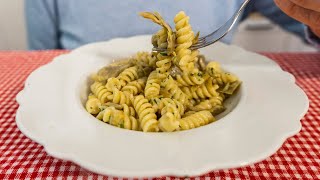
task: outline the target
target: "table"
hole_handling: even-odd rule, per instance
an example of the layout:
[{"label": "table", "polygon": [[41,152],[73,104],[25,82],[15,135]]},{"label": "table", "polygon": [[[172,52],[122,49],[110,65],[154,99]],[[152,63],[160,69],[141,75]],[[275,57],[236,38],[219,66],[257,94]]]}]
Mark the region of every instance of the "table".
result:
[{"label": "table", "polygon": [[[26,137],[20,132],[15,123],[15,115],[18,105],[15,99],[16,94],[23,88],[25,79],[34,70],[42,65],[51,61],[55,57],[68,51],[45,51],[23,52],[12,51],[14,52],[0,52],[0,179],[24,179],[47,178],[74,179],[78,178],[91,179],[112,179],[113,177],[102,176],[88,171],[71,162],[56,159],[47,155],[42,146],[32,141]],[[310,102],[310,107],[308,112],[302,120],[302,129],[300,133],[288,139],[278,151],[272,156],[261,162],[252,165],[234,169],[214,171],[194,179],[209,179],[213,178],[220,179],[233,178],[243,179],[247,178],[256,179],[269,179],[273,178],[292,179],[302,178],[307,179],[320,179],[320,53],[261,53],[275,60],[285,70],[293,74],[296,78],[297,83],[308,95]],[[157,179],[174,179],[174,177],[158,177]]]}]

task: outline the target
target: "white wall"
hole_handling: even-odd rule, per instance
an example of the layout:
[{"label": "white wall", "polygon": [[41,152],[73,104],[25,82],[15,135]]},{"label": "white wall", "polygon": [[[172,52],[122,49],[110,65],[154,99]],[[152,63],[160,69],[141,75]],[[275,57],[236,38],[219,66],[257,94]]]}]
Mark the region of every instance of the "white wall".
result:
[{"label": "white wall", "polygon": [[[254,31],[246,29],[248,23],[252,25],[252,20],[248,20],[240,25],[239,31],[236,35],[233,43],[237,45],[241,46],[249,50],[256,51],[315,51],[312,47],[307,46],[304,44],[297,38],[287,33],[276,27],[269,29]],[[23,50],[27,48],[26,41],[26,35],[25,26],[24,11],[23,4],[24,0],[0,0],[0,50]]]},{"label": "white wall", "polygon": [[26,37],[25,24],[24,17],[23,0],[0,0],[0,50],[22,50],[26,49]]}]

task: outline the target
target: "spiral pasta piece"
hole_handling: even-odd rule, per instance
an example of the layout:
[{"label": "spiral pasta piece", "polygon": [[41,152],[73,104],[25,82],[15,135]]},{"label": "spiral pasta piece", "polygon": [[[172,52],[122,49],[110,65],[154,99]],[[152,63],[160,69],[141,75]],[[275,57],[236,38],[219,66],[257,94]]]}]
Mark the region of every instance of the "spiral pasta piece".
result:
[{"label": "spiral pasta piece", "polygon": [[241,83],[241,81],[239,81],[238,77],[230,73],[225,72],[220,68],[220,64],[216,62],[211,62],[207,65],[206,70],[207,74],[209,74],[213,79],[213,81],[214,83],[219,85],[219,92],[225,93],[230,95],[234,93],[234,92]]},{"label": "spiral pasta piece", "polygon": [[124,129],[126,129],[138,131],[139,129],[139,125],[138,121],[135,117],[131,116],[125,116],[124,119],[124,126],[123,124]]},{"label": "spiral pasta piece", "polygon": [[139,117],[140,126],[144,132],[155,132],[159,131],[157,117],[152,106],[148,101],[143,95],[139,95],[134,98],[133,105]]},{"label": "spiral pasta piece", "polygon": [[101,120],[104,122],[114,126],[130,130],[138,130],[139,128],[138,122],[135,118],[135,117],[125,114],[123,111],[115,109],[114,107],[107,107],[106,109],[102,111],[98,114],[97,119]]},{"label": "spiral pasta piece", "polygon": [[108,107],[102,111],[98,114],[96,118],[103,121],[103,122],[108,123],[111,125],[117,126],[122,123],[124,118],[124,114],[123,111],[118,110],[113,107]]},{"label": "spiral pasta piece", "polygon": [[162,96],[161,98],[157,97],[153,98],[150,98],[149,101],[150,105],[151,104],[153,109],[154,109],[155,112],[157,112],[161,113],[161,110],[159,110],[159,106],[161,102]]},{"label": "spiral pasta piece", "polygon": [[194,39],[194,33],[193,33],[191,25],[189,24],[189,20],[190,18],[182,11],[181,11],[175,16],[174,20],[176,31],[177,45],[176,50],[178,51],[181,49],[186,49],[190,48],[192,44],[192,40]]},{"label": "spiral pasta piece", "polygon": [[105,103],[109,100],[111,100],[107,98],[113,94],[114,93],[112,93],[114,89],[121,88],[119,87],[120,83],[119,80],[115,78],[110,78],[109,80],[108,78],[107,84],[105,86],[100,82],[95,82],[95,83],[91,85],[91,90],[95,96],[102,102],[100,103]]},{"label": "spiral pasta piece", "polygon": [[228,83],[232,83],[233,82],[238,81],[238,78],[230,73],[223,72],[223,70],[221,68],[219,63],[217,62],[211,62],[207,65],[206,70],[206,72],[212,77],[213,77],[215,83],[219,84],[220,85]]},{"label": "spiral pasta piece", "polygon": [[121,84],[118,78],[113,77],[108,79],[106,84],[105,86],[109,92],[112,92],[115,88],[119,90],[121,89]]},{"label": "spiral pasta piece", "polygon": [[191,59],[192,57],[193,63],[194,63],[198,62],[199,58],[199,50],[192,50],[191,55]]},{"label": "spiral pasta piece", "polygon": [[138,71],[138,67],[136,66],[134,66],[129,68],[124,70],[124,71],[119,74],[118,78],[120,81],[121,87],[125,86],[126,84],[130,82],[138,79],[139,78]]},{"label": "spiral pasta piece", "polygon": [[184,118],[191,115],[196,113],[196,111],[190,111],[192,110],[188,111],[181,117]]},{"label": "spiral pasta piece", "polygon": [[188,98],[186,94],[181,90],[171,76],[169,76],[162,82],[163,84],[164,90],[168,92],[169,93],[171,97],[169,98],[172,98],[180,102],[184,105],[187,105],[188,103]]},{"label": "spiral pasta piece", "polygon": [[125,85],[122,89],[123,92],[127,92],[132,94],[135,95],[142,93],[145,87],[147,79],[146,77],[142,78],[141,78],[135,81],[129,82],[126,86]]},{"label": "spiral pasta piece", "polygon": [[171,67],[171,61],[172,57],[168,56],[165,56],[159,53],[157,56],[158,61],[156,63],[157,68],[156,70],[158,74],[160,79],[164,79],[165,78],[169,75],[169,71]]},{"label": "spiral pasta piece", "polygon": [[225,72],[220,74],[220,78],[219,78],[216,80],[218,84],[219,83],[223,82],[224,84],[228,83],[232,83],[236,81],[238,81],[238,80],[237,76],[234,75],[230,73]]},{"label": "spiral pasta piece", "polygon": [[200,71],[196,69],[195,69],[190,72],[186,73],[181,74],[183,75],[178,75],[176,76],[176,80],[179,84],[179,86],[186,86],[199,85],[204,83],[205,79],[203,77],[203,73]]},{"label": "spiral pasta piece", "polygon": [[183,104],[177,100],[168,98],[161,98],[160,101],[155,101],[157,104],[158,106],[158,110],[162,113],[160,114],[164,114],[168,111],[167,110],[166,106],[173,106],[174,109],[169,110],[172,112],[173,112],[176,118],[180,118],[184,113],[185,109]]},{"label": "spiral pasta piece", "polygon": [[201,101],[200,103],[190,108],[193,111],[201,111],[206,110],[210,112],[215,115],[216,114],[218,114],[225,110],[224,106],[223,105],[223,98],[221,96],[217,96],[210,99]]},{"label": "spiral pasta piece", "polygon": [[169,113],[173,114],[176,119],[180,119],[181,117],[181,115],[177,107],[173,104],[169,104],[165,106],[161,111],[161,115],[165,115],[165,114]]},{"label": "spiral pasta piece", "polygon": [[128,93],[129,92],[124,92],[117,90],[119,89],[114,89],[113,94],[108,96],[108,100],[112,101],[114,103],[122,105],[124,104],[131,105],[131,100],[130,100],[133,95]]},{"label": "spiral pasta piece", "polygon": [[135,117],[136,115],[135,109],[132,107],[125,104],[121,105],[123,106],[123,110],[126,115]]},{"label": "spiral pasta piece", "polygon": [[208,98],[215,97],[219,95],[216,90],[220,87],[219,86],[213,83],[213,79],[211,78],[209,78],[205,83],[200,85],[201,86],[194,86],[186,87],[188,86],[182,87],[182,90],[184,93],[189,95],[189,98],[199,99],[203,99]]},{"label": "spiral pasta piece", "polygon": [[101,103],[103,103],[107,102],[108,98],[107,97],[113,93],[109,91],[108,90],[101,82],[96,82],[91,85],[91,90],[95,96],[99,99]]},{"label": "spiral pasta piece", "polygon": [[195,128],[206,125],[214,121],[215,121],[215,119],[212,114],[208,111],[200,111],[185,117],[179,120],[180,124],[180,128],[183,130],[186,130]]},{"label": "spiral pasta piece", "polygon": [[109,123],[112,117],[114,109],[115,110],[117,110],[113,107],[108,107],[106,108],[102,111],[95,117],[100,120],[101,120],[106,123]]},{"label": "spiral pasta piece", "polygon": [[184,107],[181,103],[176,100],[173,100],[169,98],[162,98],[160,101],[160,98],[158,102],[156,98],[154,102],[157,103],[159,111],[160,111],[162,116],[161,117],[159,120],[159,127],[161,131],[166,132],[171,132],[177,130],[179,127],[179,123],[178,119],[180,119],[184,112]]},{"label": "spiral pasta piece", "polygon": [[125,104],[123,105],[124,119],[124,128],[126,129],[135,130],[139,130],[139,126],[138,121],[135,117],[135,109],[134,111],[133,107],[129,107],[129,106]]},{"label": "spiral pasta piece", "polygon": [[133,63],[136,65],[144,67],[146,66],[154,68],[156,67],[156,61],[157,61],[156,57],[151,54],[152,53],[146,52],[138,52],[133,58]]},{"label": "spiral pasta piece", "polygon": [[226,83],[225,85],[218,89],[219,92],[227,95],[232,95],[240,85],[241,83],[241,81],[237,81],[230,83]]},{"label": "spiral pasta piece", "polygon": [[192,50],[186,49],[182,49],[177,52],[177,57],[174,59],[176,64],[178,65],[181,70],[182,68],[182,70],[187,72],[192,70],[193,68],[194,70],[194,64],[190,63],[192,62],[191,51]]},{"label": "spiral pasta piece", "polygon": [[100,111],[101,102],[100,101],[97,97],[93,95],[89,95],[88,98],[87,102],[86,103],[86,109],[88,113],[89,111],[89,113],[94,115],[99,113]]},{"label": "spiral pasta piece", "polygon": [[235,75],[228,73],[224,72],[220,74],[219,74],[214,78],[213,82],[219,85],[218,93],[219,92],[226,94],[232,95],[237,88],[238,88],[241,83]]},{"label": "spiral pasta piece", "polygon": [[[123,127],[125,116],[123,112],[124,111],[117,110],[113,108],[112,109],[111,114],[111,118],[109,120],[109,124],[114,125],[112,126],[116,126],[118,127],[123,128]],[[109,108],[105,110],[111,109],[112,108]]]},{"label": "spiral pasta piece", "polygon": [[215,78],[216,76],[217,75],[221,73],[222,71],[219,63],[217,62],[212,62],[208,63],[206,67],[206,71],[210,76]]},{"label": "spiral pasta piece", "polygon": [[193,69],[194,67],[194,63],[195,59],[192,59],[192,53],[190,49],[189,49],[193,43],[194,35],[192,28],[189,23],[189,18],[185,13],[181,11],[175,16],[174,21],[176,30],[176,34],[177,40],[176,39],[177,46],[175,50],[175,51],[177,55],[177,63],[182,70],[185,71],[189,71]]},{"label": "spiral pasta piece", "polygon": [[122,110],[123,108],[123,106],[122,105],[111,102],[106,102],[108,103],[105,103],[100,106],[100,110],[102,111],[107,108],[109,107],[113,107],[118,110]]},{"label": "spiral pasta piece", "polygon": [[[159,127],[161,131],[166,132],[172,132],[178,129],[179,129],[179,125],[180,123],[174,115],[173,112],[169,112],[169,111],[167,112],[163,115],[162,116],[159,120]],[[170,104],[169,106],[171,106]]]},{"label": "spiral pasta piece", "polygon": [[145,89],[145,93],[144,93],[146,98],[149,99],[153,98],[158,96],[160,92],[160,78],[159,80],[157,71],[152,71],[154,72],[151,72],[147,80]]},{"label": "spiral pasta piece", "polygon": [[160,30],[153,36],[152,41],[153,43],[152,44],[156,47],[164,49],[167,49],[168,45],[168,40],[167,42],[168,37],[168,33],[166,29],[164,28],[163,28]]}]

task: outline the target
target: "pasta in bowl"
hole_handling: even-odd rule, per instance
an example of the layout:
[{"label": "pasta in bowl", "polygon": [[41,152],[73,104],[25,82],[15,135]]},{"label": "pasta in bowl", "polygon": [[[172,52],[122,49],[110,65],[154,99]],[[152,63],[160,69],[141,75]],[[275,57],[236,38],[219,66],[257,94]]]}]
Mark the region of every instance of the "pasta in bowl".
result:
[{"label": "pasta in bowl", "polygon": [[158,13],[143,12],[142,16],[162,26],[162,29],[152,36],[152,44],[154,46],[166,49],[166,52],[140,52],[126,61],[116,62],[108,66],[101,69],[91,77],[94,82],[90,87],[90,92],[85,106],[87,111],[98,119],[111,125],[130,130],[149,132],[170,132],[182,130],[187,130],[203,126],[216,121],[215,115],[219,114],[225,110],[223,103],[226,99],[234,94],[241,83],[238,77],[228,72],[223,71],[218,62],[211,62],[206,64],[205,57],[200,55],[198,50],[190,50],[191,45],[197,42],[199,34],[195,35],[189,23],[189,17],[183,12],[179,12],[174,19],[175,25],[175,31],[166,23]]}]

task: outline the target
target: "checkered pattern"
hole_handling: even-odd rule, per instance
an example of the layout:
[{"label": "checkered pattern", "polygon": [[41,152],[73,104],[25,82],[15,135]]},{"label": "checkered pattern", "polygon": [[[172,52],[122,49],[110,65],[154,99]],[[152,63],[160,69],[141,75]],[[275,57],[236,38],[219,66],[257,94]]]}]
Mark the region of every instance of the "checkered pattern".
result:
[{"label": "checkered pattern", "polygon": [[[33,179],[37,178],[68,179],[74,179],[78,178],[87,179],[119,179],[96,174],[88,171],[70,162],[56,159],[47,155],[42,146],[34,142],[27,138],[20,132],[15,123],[15,115],[18,105],[15,100],[16,94],[23,88],[23,84],[26,78],[32,71],[40,66],[49,62],[56,56],[66,51],[42,51],[38,52],[0,52],[0,179]],[[209,179],[213,178],[220,179],[275,179],[296,179],[300,178],[307,179],[320,179],[320,54],[264,54],[278,62],[282,68],[290,72],[295,75],[298,84],[306,92],[310,100],[310,108],[308,113],[302,120],[302,129],[300,133],[289,139],[282,146],[274,155],[259,163],[252,165],[240,168],[216,171],[211,172],[195,179]],[[176,179],[173,177],[160,177],[154,179]]]}]

